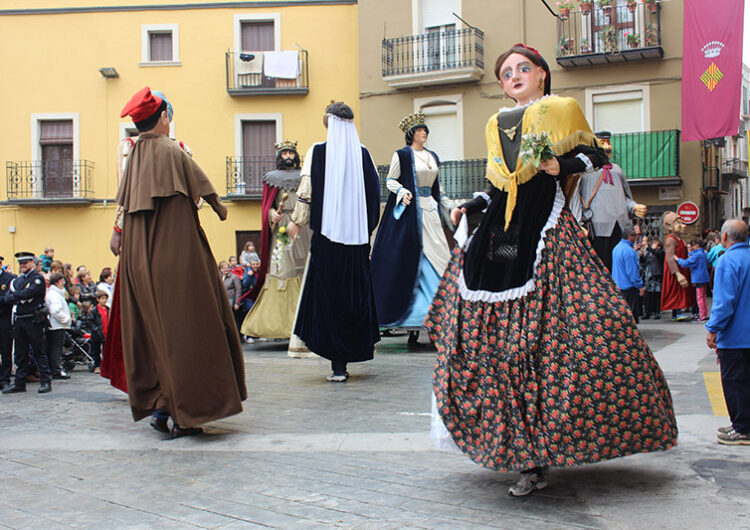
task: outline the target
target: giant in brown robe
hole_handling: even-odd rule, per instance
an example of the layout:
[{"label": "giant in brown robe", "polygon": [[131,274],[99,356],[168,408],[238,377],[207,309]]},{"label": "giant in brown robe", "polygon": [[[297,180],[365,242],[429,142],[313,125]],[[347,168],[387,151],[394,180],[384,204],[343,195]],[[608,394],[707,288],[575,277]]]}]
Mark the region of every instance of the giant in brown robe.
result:
[{"label": "giant in brown robe", "polygon": [[204,196],[221,217],[223,213],[215,189],[197,163],[171,139],[164,135],[142,134],[134,147],[117,196],[117,203],[125,209],[119,271],[123,350],[128,391],[133,416],[136,421],[153,413],[155,409],[166,409],[181,428],[192,427],[241,412],[241,401],[247,397],[244,375],[244,360],[232,312],[206,237],[200,225],[194,198]]}]

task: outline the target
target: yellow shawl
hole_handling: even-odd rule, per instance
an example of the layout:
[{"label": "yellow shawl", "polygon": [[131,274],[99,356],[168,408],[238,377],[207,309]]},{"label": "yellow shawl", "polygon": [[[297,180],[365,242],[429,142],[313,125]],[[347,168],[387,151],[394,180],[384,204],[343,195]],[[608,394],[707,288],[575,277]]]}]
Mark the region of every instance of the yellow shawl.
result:
[{"label": "yellow shawl", "polygon": [[[558,157],[569,152],[579,145],[598,146],[597,141],[588,124],[576,100],[568,97],[550,96],[530,105],[524,113],[522,123],[522,134],[547,132],[553,144],[553,150]],[[505,215],[505,227],[509,224],[516,204],[518,189],[518,185],[528,182],[539,172],[533,164],[523,164],[519,156],[514,173],[509,170],[504,159],[498,129],[498,113],[491,117],[486,126],[486,139],[488,150],[486,178],[496,187],[508,193]]]}]

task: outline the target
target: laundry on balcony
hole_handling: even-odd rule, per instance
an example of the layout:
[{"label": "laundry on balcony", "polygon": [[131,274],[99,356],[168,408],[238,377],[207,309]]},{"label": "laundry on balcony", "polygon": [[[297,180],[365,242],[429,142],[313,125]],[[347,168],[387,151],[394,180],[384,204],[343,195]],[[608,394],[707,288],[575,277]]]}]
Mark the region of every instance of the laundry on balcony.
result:
[{"label": "laundry on balcony", "polygon": [[245,87],[258,86],[262,83],[263,64],[264,54],[256,52],[252,54],[246,53],[239,54],[236,58],[235,70],[238,77],[238,84]]},{"label": "laundry on balcony", "polygon": [[265,75],[271,78],[296,80],[299,75],[299,51],[275,51],[265,53]]}]

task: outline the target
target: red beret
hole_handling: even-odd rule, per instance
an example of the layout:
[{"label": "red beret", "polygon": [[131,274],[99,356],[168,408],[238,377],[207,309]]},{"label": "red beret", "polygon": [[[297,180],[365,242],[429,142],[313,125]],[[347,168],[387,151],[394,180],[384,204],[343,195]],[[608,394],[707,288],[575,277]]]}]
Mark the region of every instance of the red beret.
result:
[{"label": "red beret", "polygon": [[134,95],[121,111],[121,117],[130,116],[134,122],[140,122],[152,116],[159,108],[163,99],[151,93],[150,87],[146,86]]}]

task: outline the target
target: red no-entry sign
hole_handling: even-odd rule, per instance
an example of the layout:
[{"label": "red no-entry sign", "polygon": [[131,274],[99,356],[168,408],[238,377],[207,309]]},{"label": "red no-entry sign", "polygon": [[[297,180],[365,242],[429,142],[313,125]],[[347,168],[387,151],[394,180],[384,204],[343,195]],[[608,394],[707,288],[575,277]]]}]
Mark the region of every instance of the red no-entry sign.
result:
[{"label": "red no-entry sign", "polygon": [[699,217],[700,211],[698,206],[694,203],[690,201],[686,201],[679,205],[676,212],[681,218],[684,223],[688,224],[692,224],[697,221]]}]

